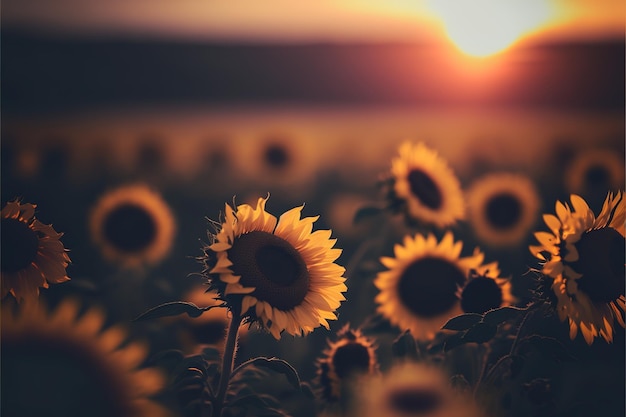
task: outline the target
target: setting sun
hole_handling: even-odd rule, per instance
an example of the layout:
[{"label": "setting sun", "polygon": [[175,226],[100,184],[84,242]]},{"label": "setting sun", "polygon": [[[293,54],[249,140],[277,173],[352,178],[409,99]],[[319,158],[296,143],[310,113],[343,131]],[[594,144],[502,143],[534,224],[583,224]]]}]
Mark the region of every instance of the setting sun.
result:
[{"label": "setting sun", "polygon": [[495,54],[508,48],[521,38],[537,29],[548,20],[550,12],[546,2],[539,1],[507,2],[499,0],[478,0],[471,2],[446,1],[441,0],[431,3],[431,7],[441,20],[447,37],[464,53],[472,56],[483,57]]}]

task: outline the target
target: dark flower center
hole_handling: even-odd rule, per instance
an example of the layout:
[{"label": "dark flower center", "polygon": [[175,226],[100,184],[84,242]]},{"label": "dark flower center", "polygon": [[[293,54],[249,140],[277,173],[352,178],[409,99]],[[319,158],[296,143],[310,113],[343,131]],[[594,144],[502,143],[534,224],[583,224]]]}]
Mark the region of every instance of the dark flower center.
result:
[{"label": "dark flower center", "polygon": [[110,243],[121,251],[130,252],[137,252],[142,250],[149,246],[154,240],[157,231],[155,221],[152,215],[143,207],[129,203],[121,205],[115,208],[108,214],[104,220],[103,228],[104,236]]},{"label": "dark flower center", "polygon": [[398,286],[398,293],[401,301],[407,308],[418,316],[427,317],[433,317],[448,311],[458,299],[456,295],[457,285],[462,285],[466,278],[464,273],[450,261],[441,258],[427,257],[416,261],[409,265],[400,276]]},{"label": "dark flower center", "polygon": [[496,229],[507,229],[513,227],[519,222],[522,212],[522,205],[518,198],[510,194],[499,194],[489,199],[489,200],[486,206],[486,217],[488,222]]},{"label": "dark flower center", "polygon": [[597,186],[605,184],[609,182],[610,175],[605,166],[599,165],[591,165],[585,173],[585,181],[587,185],[593,186]]},{"label": "dark flower center", "polygon": [[430,412],[439,408],[442,402],[441,395],[435,390],[424,387],[408,387],[396,389],[388,394],[388,405],[391,410],[412,415],[418,415]]},{"label": "dark flower center", "polygon": [[29,227],[29,225],[17,219],[9,218],[2,218],[0,225],[1,244],[0,248],[1,260],[0,264],[2,272],[10,273],[14,273],[25,268],[35,260],[38,250],[39,243],[37,233]]},{"label": "dark flower center", "polygon": [[12,383],[3,384],[1,401],[3,415],[14,417],[27,416],[50,416],[81,417],[87,414],[94,417],[129,416],[133,414],[125,392],[104,363],[78,347],[69,345],[65,342],[32,338],[8,341],[3,337],[1,379]]},{"label": "dark flower center", "polygon": [[267,164],[273,168],[281,168],[287,165],[289,161],[289,156],[285,148],[278,144],[270,144],[265,150],[264,157]]},{"label": "dark flower center", "polygon": [[579,289],[583,291],[595,302],[607,302],[612,301],[625,294],[625,251],[626,247],[624,237],[611,227],[606,227],[584,233],[575,245],[579,255],[579,259],[571,264],[572,268],[583,276],[577,280]]},{"label": "dark flower center", "polygon": [[441,191],[438,186],[428,174],[418,169],[413,169],[408,175],[408,179],[411,191],[424,205],[433,210],[439,209],[442,205],[443,201]]},{"label": "dark flower center", "polygon": [[501,306],[503,299],[502,295],[502,290],[495,280],[485,277],[480,276],[474,278],[467,283],[462,292],[461,299],[461,306],[464,312],[469,313],[477,313],[481,314]]},{"label": "dark flower center", "polygon": [[367,347],[358,342],[350,342],[338,348],[335,352],[332,358],[332,362],[335,372],[340,379],[342,379],[354,373],[363,373],[368,372],[370,364],[370,353]]},{"label": "dark flower center", "polygon": [[272,306],[281,310],[289,310],[301,304],[309,289],[309,276],[307,267],[299,252],[287,241],[271,233],[260,231],[253,231],[236,238],[227,256],[233,264],[232,268],[234,275],[241,275],[240,282],[243,286],[256,288],[252,295],[258,299],[267,302]]}]

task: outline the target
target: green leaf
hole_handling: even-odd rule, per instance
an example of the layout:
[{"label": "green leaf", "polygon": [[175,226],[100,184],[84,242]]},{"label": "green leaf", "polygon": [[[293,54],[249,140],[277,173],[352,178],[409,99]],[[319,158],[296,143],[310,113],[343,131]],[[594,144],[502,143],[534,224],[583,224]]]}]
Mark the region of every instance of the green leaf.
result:
[{"label": "green leaf", "polygon": [[133,320],[134,321],[146,320],[151,319],[174,316],[185,313],[194,318],[199,316],[204,312],[215,307],[220,307],[218,305],[201,308],[190,302],[175,301],[162,304],[158,306],[154,307],[143,313]]},{"label": "green leaf", "polygon": [[376,216],[383,212],[383,208],[374,206],[366,206],[358,209],[355,214],[353,220],[353,224],[357,224],[364,219]]},{"label": "green leaf", "polygon": [[392,353],[393,357],[397,358],[408,359],[418,359],[419,355],[418,354],[417,346],[414,338],[410,332],[406,331],[393,342],[392,347]]},{"label": "green leaf", "polygon": [[484,322],[494,325],[499,325],[514,318],[518,317],[522,314],[527,311],[527,309],[509,306],[491,310],[485,313],[484,318]]},{"label": "green leaf", "polygon": [[463,330],[467,330],[476,324],[480,322],[483,318],[482,314],[471,313],[467,313],[452,318],[445,323],[442,329],[459,331]]},{"label": "green leaf", "polygon": [[296,370],[287,362],[281,359],[277,358],[271,358],[259,357],[251,360],[249,364],[254,366],[271,369],[272,371],[284,374],[288,381],[295,389],[300,390],[301,382]]},{"label": "green leaf", "polygon": [[463,338],[466,342],[483,343],[488,341],[492,339],[495,335],[497,331],[497,326],[483,322],[479,322],[472,327],[464,334]]}]

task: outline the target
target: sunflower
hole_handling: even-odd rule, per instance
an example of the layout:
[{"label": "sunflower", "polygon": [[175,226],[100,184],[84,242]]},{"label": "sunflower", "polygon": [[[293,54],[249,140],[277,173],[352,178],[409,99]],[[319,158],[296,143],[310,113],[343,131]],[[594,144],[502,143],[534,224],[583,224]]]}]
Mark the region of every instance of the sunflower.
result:
[{"label": "sunflower", "polygon": [[394,248],[395,257],[381,257],[380,262],[389,269],[378,273],[374,283],[380,291],[375,300],[378,305],[377,311],[402,330],[409,329],[416,339],[429,339],[450,318],[463,313],[459,296],[459,289],[464,287],[471,271],[490,277],[498,277],[499,270],[496,262],[483,265],[484,254],[477,249],[469,257],[460,257],[462,241],[455,242],[452,232],[447,231],[439,244],[434,234],[409,236],[405,236],[403,245],[396,244]]},{"label": "sunflower", "polygon": [[530,179],[523,175],[508,173],[494,173],[481,178],[474,182],[467,193],[467,202],[469,219],[475,233],[481,241],[493,246],[514,246],[526,238],[537,219],[540,201],[536,187]]},{"label": "sunflower", "polygon": [[331,239],[331,230],[318,230],[312,233],[312,225],[319,217],[300,217],[303,206],[294,208],[281,215],[279,219],[264,210],[268,198],[259,198],[255,208],[245,203],[234,209],[225,204],[225,217],[217,233],[212,238],[214,242],[205,249],[205,271],[216,278],[210,280],[211,284],[226,301],[230,309],[269,330],[275,338],[279,339],[283,329],[292,335],[307,334],[320,325],[329,328],[327,320],[336,318],[334,312],[345,298],[342,293],[347,291],[343,274],[345,269],[334,262],[341,255],[341,249],[332,249],[337,239]]},{"label": "sunflower", "polygon": [[170,250],[176,227],[173,215],[169,207],[159,194],[145,185],[138,184],[119,187],[103,195],[94,207],[90,215],[89,227],[92,238],[96,245],[100,247],[104,258],[125,268],[131,268],[149,264],[154,264],[162,260]]},{"label": "sunflower", "polygon": [[458,179],[445,160],[441,159],[435,151],[430,149],[422,143],[414,144],[405,141],[399,148],[399,157],[392,160],[391,172],[394,184],[392,198],[398,199],[406,203],[407,214],[411,219],[443,227],[453,224],[457,221],[464,218],[464,204],[463,193]]},{"label": "sunflower", "polygon": [[355,374],[372,374],[376,372],[378,367],[374,345],[372,341],[362,335],[361,331],[351,329],[348,324],[339,330],[335,341],[328,341],[328,348],[323,351],[324,356],[317,361],[317,377],[323,398],[328,401],[337,401],[341,396],[342,382],[350,380]]},{"label": "sunflower", "polygon": [[484,274],[480,274],[470,271],[470,276],[463,286],[458,288],[457,295],[460,300],[461,306],[464,313],[475,313],[482,314],[490,310],[514,304],[516,300],[511,291],[512,287],[510,280],[505,278]]},{"label": "sunflower", "polygon": [[569,193],[582,194],[599,189],[618,189],[624,186],[624,159],[622,155],[608,149],[590,149],[579,153],[570,163],[566,169],[565,174],[565,185]]},{"label": "sunflower", "polygon": [[9,292],[19,301],[32,301],[38,299],[40,286],[47,289],[50,283],[57,284],[70,280],[66,273],[66,268],[70,261],[67,251],[60,240],[62,233],[57,233],[51,225],[43,225],[35,216],[36,205],[15,200],[7,203],[1,211],[1,261],[0,265],[1,275],[1,297],[4,298]]},{"label": "sunflower", "polygon": [[355,389],[355,398],[353,408],[349,416],[378,416],[401,417],[409,416],[432,417],[479,417],[478,407],[471,398],[457,391],[451,386],[448,374],[441,368],[432,364],[421,362],[405,362],[394,366],[384,374],[363,378]]},{"label": "sunflower", "polygon": [[3,385],[2,406],[3,414],[16,416],[49,415],[70,417],[75,416],[111,416],[130,417],[167,415],[166,409],[149,397],[160,391],[165,381],[160,372],[153,368],[139,368],[147,353],[146,347],[134,342],[125,343],[126,335],[122,329],[116,326],[103,329],[104,317],[100,311],[92,308],[80,316],[78,302],[65,300],[51,313],[39,306],[17,312],[5,307],[2,312],[2,379]]},{"label": "sunflower", "polygon": [[601,337],[609,343],[613,341],[614,321],[625,327],[623,314],[626,309],[624,268],[626,205],[621,191],[615,194],[608,193],[600,213],[597,218],[582,197],[574,194],[570,195],[571,207],[557,200],[555,208],[556,215],[546,214],[542,217],[551,232],[536,232],[535,236],[540,245],[529,247],[532,254],[543,262],[541,272],[553,279],[552,287],[557,299],[557,311],[562,322],[568,319],[571,339],[575,338],[579,330],[587,343],[591,345],[596,337]]}]

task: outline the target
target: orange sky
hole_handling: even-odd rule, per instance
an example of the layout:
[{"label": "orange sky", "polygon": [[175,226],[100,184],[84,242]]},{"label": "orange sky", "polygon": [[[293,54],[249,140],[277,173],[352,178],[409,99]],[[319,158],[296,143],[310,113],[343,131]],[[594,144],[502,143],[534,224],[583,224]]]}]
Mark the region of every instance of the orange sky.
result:
[{"label": "orange sky", "polygon": [[[340,41],[361,40],[422,40],[441,39],[446,29],[458,30],[453,14],[467,15],[467,11],[455,10],[462,2],[451,0],[326,0],[304,1],[282,0],[106,0],[2,0],[2,23],[57,29],[104,32],[132,32],[140,34],[244,40]],[[527,26],[526,33],[538,32],[558,37],[579,38],[617,36],[624,36],[626,8],[624,0],[477,0],[471,4],[480,4],[486,15],[497,8],[505,10],[496,13],[504,28],[515,24]],[[473,27],[484,28],[484,16],[472,12],[477,20]],[[494,28],[492,37],[502,36]]]}]

